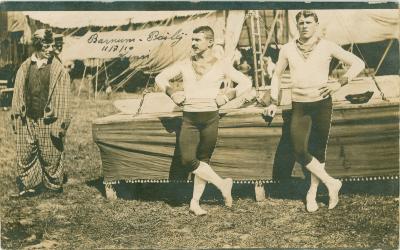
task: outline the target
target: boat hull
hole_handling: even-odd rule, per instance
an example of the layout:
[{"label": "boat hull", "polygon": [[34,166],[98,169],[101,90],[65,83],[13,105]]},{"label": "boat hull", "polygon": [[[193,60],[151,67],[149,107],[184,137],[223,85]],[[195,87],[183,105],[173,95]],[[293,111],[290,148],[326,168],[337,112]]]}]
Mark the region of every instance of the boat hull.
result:
[{"label": "boat hull", "polygon": [[[136,116],[129,114],[120,114],[97,120],[93,123],[93,137],[99,148],[102,160],[102,165],[105,182],[112,182],[120,180],[137,181],[162,180],[187,180],[189,174],[180,164],[180,151],[176,144],[181,122],[181,111],[171,113],[163,113],[143,114]],[[399,154],[399,98],[393,98],[389,101],[374,99],[366,104],[351,104],[347,102],[335,102],[334,106],[332,126],[328,145],[326,169],[333,176],[340,177],[398,176]],[[230,177],[236,180],[270,180],[285,176],[282,172],[288,172],[294,176],[302,176],[302,168],[294,166],[287,126],[290,118],[290,108],[278,113],[269,127],[261,115],[263,108],[259,107],[250,107],[228,111],[221,115],[218,140],[211,162],[214,169],[223,177]]]}]

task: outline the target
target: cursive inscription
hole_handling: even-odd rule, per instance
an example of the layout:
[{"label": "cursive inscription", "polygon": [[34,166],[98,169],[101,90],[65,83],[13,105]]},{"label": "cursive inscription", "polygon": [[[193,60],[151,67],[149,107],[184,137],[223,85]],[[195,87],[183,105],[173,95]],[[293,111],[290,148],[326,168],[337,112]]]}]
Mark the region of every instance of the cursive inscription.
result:
[{"label": "cursive inscription", "polygon": [[[141,46],[147,46],[142,43],[169,41],[171,47],[175,46],[183,39],[186,34],[182,32],[182,29],[179,29],[173,33],[165,32],[161,32],[158,30],[154,30],[148,33],[143,34],[137,37],[128,37],[124,36],[123,38],[119,37],[111,37],[110,34],[94,33],[89,36],[86,40],[88,44],[96,45],[100,45],[99,50],[104,53],[117,54],[122,57],[127,55],[133,56],[136,47]],[[146,55],[138,55],[136,59],[144,59],[150,57],[147,53]],[[154,44],[150,46],[151,48]]]},{"label": "cursive inscription", "polygon": [[87,42],[90,44],[92,43],[95,44],[95,43],[102,44],[108,44],[125,43],[131,43],[136,41],[136,39],[134,38],[120,38],[122,39],[116,38],[107,39],[103,38],[98,38],[98,33],[94,33],[89,37]]},{"label": "cursive inscription", "polygon": [[158,31],[153,31],[148,34],[147,41],[161,41],[170,40],[172,41],[171,46],[171,47],[176,45],[178,43],[183,39],[183,35],[185,35],[186,34],[182,32],[182,29],[178,29],[174,34],[170,35],[170,33],[162,34]]}]

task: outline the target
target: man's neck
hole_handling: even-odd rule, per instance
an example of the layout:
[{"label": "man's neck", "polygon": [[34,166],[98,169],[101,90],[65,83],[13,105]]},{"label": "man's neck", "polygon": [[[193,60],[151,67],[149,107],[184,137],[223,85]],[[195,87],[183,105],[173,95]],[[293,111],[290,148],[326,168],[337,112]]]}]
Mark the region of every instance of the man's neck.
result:
[{"label": "man's neck", "polygon": [[194,60],[196,61],[203,60],[208,61],[206,60],[211,60],[213,58],[211,49],[208,49],[202,52],[203,53],[195,54],[194,56]]},{"label": "man's neck", "polygon": [[35,53],[35,57],[39,60],[45,60],[46,58],[41,55],[43,54],[36,52]]},{"label": "man's neck", "polygon": [[315,35],[308,38],[300,37],[299,37],[298,41],[302,44],[311,44],[317,41],[318,40],[318,36]]}]

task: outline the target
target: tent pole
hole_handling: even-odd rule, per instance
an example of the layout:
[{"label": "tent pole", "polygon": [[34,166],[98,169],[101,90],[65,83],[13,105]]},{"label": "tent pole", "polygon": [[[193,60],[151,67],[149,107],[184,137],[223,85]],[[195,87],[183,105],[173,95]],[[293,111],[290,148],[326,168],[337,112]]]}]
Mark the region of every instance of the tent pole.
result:
[{"label": "tent pole", "polygon": [[106,91],[109,85],[109,81],[108,77],[107,68],[106,62],[104,59],[104,68],[106,80],[105,79],[105,84],[104,88],[105,86],[105,91]]},{"label": "tent pole", "polygon": [[[245,23],[246,23],[247,30],[249,43],[249,47],[251,47],[252,46],[251,29],[248,18],[249,12],[250,11],[246,11]],[[248,62],[249,64],[252,62]]]},{"label": "tent pole", "polygon": [[285,35],[283,43],[287,43],[289,40],[289,14],[288,10],[285,10],[284,15],[285,15],[284,20],[285,18],[284,33],[285,31],[284,35]]},{"label": "tent pole", "polygon": [[270,30],[269,30],[267,39],[265,43],[264,48],[262,52],[263,57],[264,56],[267,50],[269,44],[272,39],[272,35],[275,29],[275,26],[277,22],[277,20],[281,11],[277,10],[279,11],[277,11],[272,24]]},{"label": "tent pole", "polygon": [[104,62],[104,69],[106,77],[107,80],[108,78],[107,68],[106,61],[104,61]]},{"label": "tent pole", "polygon": [[79,98],[81,91],[82,85],[85,78],[86,73],[86,69],[87,69],[86,65],[85,65],[83,74],[80,85],[79,84],[78,96]]},{"label": "tent pole", "polygon": [[384,53],[379,62],[374,73],[374,75],[376,75],[382,64],[387,55],[387,54],[389,51],[389,50],[393,43],[394,39],[391,39],[389,43],[384,52]]},{"label": "tent pole", "polygon": [[99,66],[99,62],[97,58],[96,61],[96,73],[95,86],[94,99],[96,100],[97,93],[98,83],[98,76]]},{"label": "tent pole", "polygon": [[90,75],[90,81],[88,83],[88,90],[89,88],[88,94],[88,98],[90,101],[90,91],[92,90],[93,86],[92,82],[93,78],[93,59],[90,59],[90,66],[91,64],[90,72],[91,70]]},{"label": "tent pole", "polygon": [[[258,31],[258,29],[256,33],[255,28],[255,23],[254,21],[255,11],[252,11],[250,16],[251,36],[251,44],[253,55],[253,70],[254,80],[256,89],[257,91],[260,86],[259,87],[258,76],[258,67],[257,63],[258,63],[256,43],[256,36],[258,36],[260,35]],[[262,54],[260,54],[260,59],[262,59]],[[262,50],[262,48],[258,48],[261,50]]]}]

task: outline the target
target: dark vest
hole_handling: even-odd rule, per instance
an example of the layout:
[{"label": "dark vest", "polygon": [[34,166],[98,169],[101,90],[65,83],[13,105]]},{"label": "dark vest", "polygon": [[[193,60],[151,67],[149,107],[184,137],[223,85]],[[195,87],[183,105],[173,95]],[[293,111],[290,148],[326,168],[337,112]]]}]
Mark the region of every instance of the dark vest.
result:
[{"label": "dark vest", "polygon": [[25,95],[27,111],[27,117],[35,119],[43,118],[44,114],[44,110],[46,105],[49,93],[50,77],[50,69],[51,65],[50,63],[38,69],[36,62],[32,62],[29,68],[27,75],[25,86]]}]

